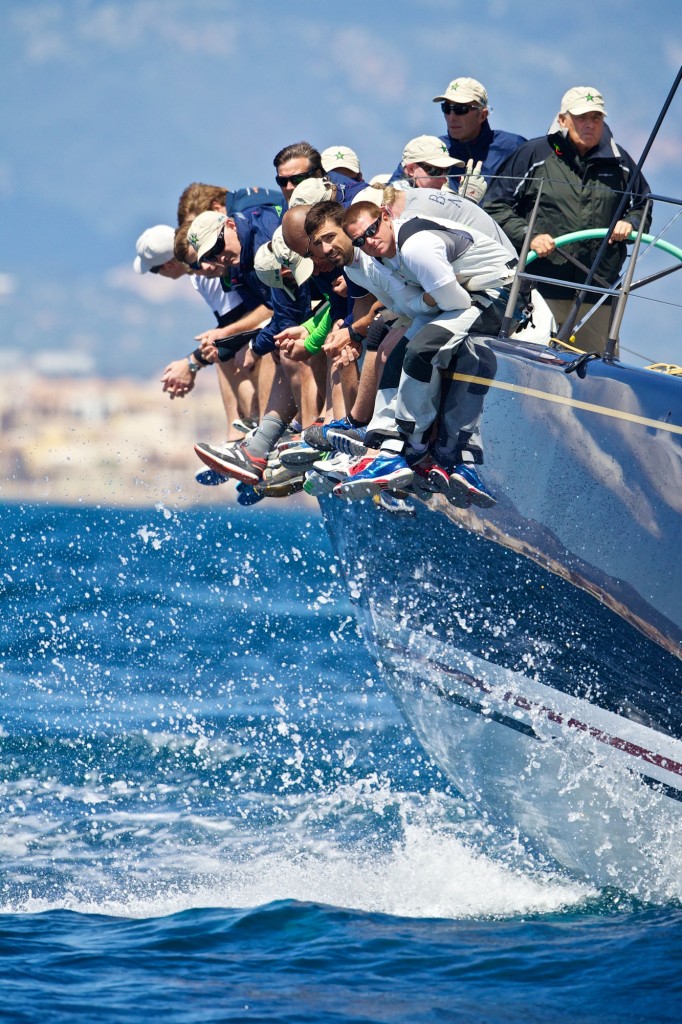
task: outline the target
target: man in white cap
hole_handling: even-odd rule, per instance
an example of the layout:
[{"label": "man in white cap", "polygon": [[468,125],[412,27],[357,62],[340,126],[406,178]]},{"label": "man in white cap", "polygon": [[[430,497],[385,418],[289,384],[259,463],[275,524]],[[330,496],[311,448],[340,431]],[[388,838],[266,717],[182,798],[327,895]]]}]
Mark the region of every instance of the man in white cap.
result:
[{"label": "man in white cap", "polygon": [[[523,243],[541,182],[542,192],[530,247],[540,258],[528,269],[539,276],[578,285],[585,281],[585,272],[562,256],[553,243],[557,236],[589,228],[608,228],[636,168],[631,156],[616,143],[606,122],[605,101],[600,91],[593,87],[580,86],[569,89],[562,98],[560,110],[546,135],[528,141],[502,166],[500,177],[489,189],[485,207],[519,249]],[[597,271],[602,283],[613,284],[617,279],[626,256],[625,242],[631,232],[639,227],[649,186],[640,174],[635,181],[625,209],[611,233],[608,248]],[[608,301],[596,309],[575,336],[575,345],[583,350],[603,352],[608,335],[610,308]],[[574,290],[540,281],[536,286],[547,302],[559,327],[573,304]],[[586,267],[590,267],[602,242],[600,238],[572,244],[569,253]],[[581,318],[592,310],[600,296],[587,296],[580,313]]]},{"label": "man in white cap", "polygon": [[359,159],[356,153],[348,147],[344,146],[332,146],[322,151],[321,158],[323,169],[327,173],[336,171],[358,181],[362,181],[362,176]]},{"label": "man in white cap", "polygon": [[[446,134],[439,137],[446,147],[450,156],[474,167],[489,181],[501,165],[526,139],[521,135],[491,128],[488,120],[489,104],[487,90],[478,80],[467,77],[459,77],[450,81],[443,93],[433,98],[433,103],[440,103],[446,122]],[[402,172],[398,167],[391,180],[401,177]]]},{"label": "man in white cap", "polygon": [[357,194],[365,189],[368,185],[361,178],[357,180],[347,177],[342,173],[330,172],[331,177],[315,178],[308,179],[295,187],[289,201],[289,207],[306,206],[312,205],[317,202],[330,201],[337,201],[348,207]]},{"label": "man in white cap", "polygon": [[133,265],[136,273],[141,274],[149,272],[173,279],[179,278],[187,273],[187,269],[175,256],[174,249],[175,229],[168,225],[156,225],[145,230],[138,238],[136,244],[136,255]]},{"label": "man in white cap", "polygon": [[[409,187],[418,188],[443,189],[449,186],[449,173],[455,168],[461,168],[465,166],[464,162],[450,156],[444,143],[435,136],[421,135],[409,141],[404,148],[401,163],[404,173],[404,181]],[[402,184],[401,180],[395,184]]]}]

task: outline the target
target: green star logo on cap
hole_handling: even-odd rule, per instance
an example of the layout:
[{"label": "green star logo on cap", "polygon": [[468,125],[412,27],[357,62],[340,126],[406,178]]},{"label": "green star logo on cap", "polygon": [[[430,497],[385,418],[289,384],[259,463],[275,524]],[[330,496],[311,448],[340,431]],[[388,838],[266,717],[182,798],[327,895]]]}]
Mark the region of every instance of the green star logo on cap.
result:
[{"label": "green star logo on cap", "polygon": [[595,102],[593,94],[587,93],[584,99],[588,102]]},{"label": "green star logo on cap", "polygon": [[188,240],[193,247],[197,249],[199,240],[197,233],[193,233],[188,236]]},{"label": "green star logo on cap", "polygon": [[441,150],[443,153],[447,153],[447,149],[445,145],[446,144],[441,144]]},{"label": "green star logo on cap", "polygon": [[336,160],[337,159],[344,159],[346,155],[345,152],[341,151],[337,151],[335,155]]},{"label": "green star logo on cap", "polygon": [[455,80],[450,83],[449,89],[455,91],[457,90],[459,86],[457,81]]}]

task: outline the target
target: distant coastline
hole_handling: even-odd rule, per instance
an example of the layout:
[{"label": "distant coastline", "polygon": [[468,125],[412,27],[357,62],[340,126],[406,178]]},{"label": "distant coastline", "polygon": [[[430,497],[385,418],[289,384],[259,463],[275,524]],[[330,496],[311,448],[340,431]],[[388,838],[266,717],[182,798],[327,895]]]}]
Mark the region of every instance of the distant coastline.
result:
[{"label": "distant coastline", "polygon": [[[170,401],[156,380],[106,379],[99,377],[54,377],[26,374],[13,378],[12,387],[0,395],[0,502],[18,502],[129,507],[163,506],[178,508],[235,503],[235,486],[203,487],[195,482],[194,473],[203,467],[192,450],[196,440],[221,440],[224,436],[224,412],[212,374],[199,375],[195,391],[185,399]],[[278,508],[317,504],[312,498],[297,495],[276,503]]]}]

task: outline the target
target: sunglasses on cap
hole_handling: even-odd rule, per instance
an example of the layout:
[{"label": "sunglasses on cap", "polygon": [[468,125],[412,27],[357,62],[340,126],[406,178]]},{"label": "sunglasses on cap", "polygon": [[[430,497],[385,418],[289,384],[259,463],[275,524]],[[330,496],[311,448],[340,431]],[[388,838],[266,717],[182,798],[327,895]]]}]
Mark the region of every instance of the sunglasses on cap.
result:
[{"label": "sunglasses on cap", "polygon": [[213,262],[222,254],[225,248],[225,240],[224,233],[225,225],[224,225],[217,239],[212,248],[202,255],[198,261],[199,264],[206,262]]},{"label": "sunglasses on cap", "polygon": [[372,238],[377,234],[382,218],[382,214],[380,214],[378,218],[369,225],[362,234],[351,240],[354,247],[362,248],[368,239]]},{"label": "sunglasses on cap", "polygon": [[311,171],[301,173],[292,175],[276,175],[275,180],[278,186],[282,188],[289,184],[296,186],[300,184],[304,181],[314,176],[314,172]]},{"label": "sunglasses on cap", "polygon": [[465,115],[474,110],[479,110],[482,108],[477,104],[466,104],[450,103],[446,101],[441,103],[441,109],[444,114],[455,114],[461,116]]},{"label": "sunglasses on cap", "polygon": [[423,163],[419,163],[418,165],[429,177],[447,177],[447,169],[437,167]]}]

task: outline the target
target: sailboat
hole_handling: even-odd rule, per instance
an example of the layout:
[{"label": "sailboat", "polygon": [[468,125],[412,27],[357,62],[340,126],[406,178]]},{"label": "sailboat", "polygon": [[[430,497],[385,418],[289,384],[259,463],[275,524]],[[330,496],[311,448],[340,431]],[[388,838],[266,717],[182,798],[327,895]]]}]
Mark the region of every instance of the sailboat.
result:
[{"label": "sailboat", "polygon": [[[320,499],[327,528],[341,563],[367,645],[424,748],[484,818],[545,859],[576,876],[642,893],[679,884],[682,828],[682,370],[668,365],[632,366],[614,355],[629,298],[642,286],[682,267],[682,249],[642,230],[634,236],[627,270],[613,290],[615,307],[609,339],[601,355],[573,351],[568,334],[544,346],[516,340],[506,317],[499,337],[475,338],[477,364],[453,370],[452,380],[481,389],[485,481],[497,500],[493,507],[456,507],[441,495],[411,500],[414,517],[380,516],[371,500],[349,503],[331,497]],[[639,281],[635,275],[645,252],[664,251],[672,266]],[[526,245],[515,288],[533,275]],[[571,236],[556,243],[570,246]]]}]

